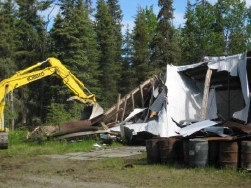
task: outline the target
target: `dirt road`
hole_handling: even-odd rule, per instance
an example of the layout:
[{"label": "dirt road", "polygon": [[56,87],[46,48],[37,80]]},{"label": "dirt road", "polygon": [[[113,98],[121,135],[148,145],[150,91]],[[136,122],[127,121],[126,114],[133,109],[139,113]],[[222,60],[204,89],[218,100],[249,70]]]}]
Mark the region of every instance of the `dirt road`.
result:
[{"label": "dirt road", "polygon": [[[103,150],[95,149],[91,152],[84,152],[70,153],[63,155],[48,155],[38,156],[27,159],[19,159],[11,157],[5,158],[1,158],[0,175],[0,188],[11,188],[15,187],[20,188],[77,188],[116,188],[124,188],[131,187],[120,182],[113,178],[113,172],[109,172],[112,174],[108,174],[105,170],[106,167],[112,167],[109,165],[113,165],[113,158],[120,157],[128,157],[134,155],[138,155],[145,151],[145,147],[123,147],[119,148],[109,149]],[[110,158],[109,162],[100,163],[100,160]],[[119,164],[122,171],[124,164]]]}]

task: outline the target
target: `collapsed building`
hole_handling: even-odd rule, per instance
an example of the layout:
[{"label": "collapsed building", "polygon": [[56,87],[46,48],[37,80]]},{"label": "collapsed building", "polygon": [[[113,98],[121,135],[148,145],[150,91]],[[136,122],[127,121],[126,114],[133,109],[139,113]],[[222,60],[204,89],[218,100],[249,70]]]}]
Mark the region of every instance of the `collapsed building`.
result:
[{"label": "collapsed building", "polygon": [[[230,56],[214,57],[206,57],[204,62],[183,66],[179,66],[167,65],[166,79],[163,85],[161,81],[152,83],[151,97],[155,99],[148,105],[147,110],[150,111],[145,114],[149,116],[144,118],[144,120],[140,119],[138,125],[142,131],[142,122],[145,126],[144,131],[151,126],[150,131],[153,135],[161,137],[188,136],[208,127],[224,122],[228,122],[229,126],[238,124],[245,125],[249,124],[250,92],[249,94],[250,72],[250,52]],[[129,125],[124,122],[125,127],[134,129],[134,135],[138,134],[136,123]],[[154,122],[150,121],[153,113],[158,116],[154,119],[156,122],[155,129],[150,125]],[[222,127],[217,130],[211,129],[221,134],[218,136],[223,136]],[[145,106],[141,106],[144,113]],[[110,129],[115,131],[118,129]],[[247,131],[245,128],[243,131]]]},{"label": "collapsed building", "polygon": [[[154,76],[142,83],[136,88],[123,97],[119,96],[116,104],[109,109],[102,115],[90,121],[87,120],[59,125],[57,130],[49,131],[44,127],[39,129],[47,130],[47,134],[60,138],[69,138],[82,136],[92,134],[99,134],[102,139],[119,138],[124,144],[145,144],[147,140],[159,138],[158,141],[167,139],[166,144],[170,144],[168,138],[180,139],[184,143],[190,139],[197,138],[204,138],[211,143],[222,141],[228,141],[231,145],[236,140],[236,144],[240,145],[239,141],[246,141],[250,139],[251,135],[251,126],[249,126],[251,119],[250,108],[251,52],[236,54],[237,55],[214,57],[205,57],[203,62],[180,66],[167,65],[165,78]],[[236,155],[231,160],[238,162]],[[168,158],[165,153],[162,160],[166,160]],[[234,146],[238,150],[242,148]],[[155,144],[151,141],[153,148]],[[183,151],[183,161],[185,156]],[[58,130],[64,130],[62,133]]]},{"label": "collapsed building", "polygon": [[[120,131],[122,137],[125,142],[133,144],[136,141],[145,140],[148,151],[148,162],[152,163],[156,162],[167,163],[171,162],[175,159],[182,162],[187,161],[193,167],[211,165],[219,167],[231,166],[238,168],[251,169],[251,144],[250,140],[251,136],[251,129],[250,122],[251,118],[250,109],[250,73],[251,69],[250,58],[251,52],[242,53],[230,56],[212,57],[205,57],[203,62],[182,66],[167,65],[165,83],[156,88],[152,87],[152,96],[156,96],[147,109],[147,118],[142,119],[138,118],[136,123],[127,123],[130,119],[145,111],[145,108],[137,109],[133,111],[124,122],[120,123],[117,127],[111,128],[111,131]],[[155,118],[150,114],[156,114]],[[158,95],[155,94],[158,90]]]}]

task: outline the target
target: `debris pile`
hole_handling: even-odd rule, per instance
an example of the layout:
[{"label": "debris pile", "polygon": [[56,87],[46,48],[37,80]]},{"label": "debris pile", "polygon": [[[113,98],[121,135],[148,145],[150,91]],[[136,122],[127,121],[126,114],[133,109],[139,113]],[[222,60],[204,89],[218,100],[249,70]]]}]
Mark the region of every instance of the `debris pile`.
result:
[{"label": "debris pile", "polygon": [[[64,124],[49,133],[58,139],[75,137],[93,134],[99,134],[101,139],[108,142],[114,140],[119,140],[125,144],[130,145],[144,145],[148,150],[150,161],[157,161],[161,163],[168,163],[172,161],[177,161],[188,163],[192,166],[204,166],[210,164],[223,167],[225,165],[230,164],[234,166],[247,169],[251,168],[249,161],[242,161],[245,159],[251,160],[251,156],[243,156],[249,149],[251,138],[251,129],[249,123],[251,123],[250,103],[251,63],[251,51],[231,56],[211,57],[205,57],[204,61],[194,64],[183,66],[179,66],[167,65],[165,79],[155,76],[150,78],[123,97],[119,96],[116,104],[109,109],[103,114],[95,119]],[[203,150],[197,151],[196,148],[204,148]],[[173,148],[180,148],[176,150],[171,152]],[[234,155],[229,153],[234,150]],[[229,159],[224,157],[229,155]]]}]

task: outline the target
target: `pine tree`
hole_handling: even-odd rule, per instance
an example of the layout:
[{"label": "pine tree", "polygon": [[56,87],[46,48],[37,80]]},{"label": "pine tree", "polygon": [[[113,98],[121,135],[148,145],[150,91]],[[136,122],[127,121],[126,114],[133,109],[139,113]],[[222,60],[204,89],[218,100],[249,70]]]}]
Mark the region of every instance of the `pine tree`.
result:
[{"label": "pine tree", "polygon": [[[247,10],[247,22],[246,29],[245,29],[247,33],[251,33],[251,8],[250,6]],[[247,42],[246,49],[249,50],[251,49],[251,40],[249,40],[245,41]]]},{"label": "pine tree", "polygon": [[[16,17],[14,26],[15,30],[14,40],[15,44],[15,60],[18,70],[24,69],[37,62],[44,59],[46,57],[45,50],[45,45],[47,36],[44,19],[38,14],[39,11],[43,11],[50,5],[50,1],[26,0],[16,0],[17,10],[16,8],[15,15]],[[21,119],[19,123],[30,126],[32,123],[32,119],[40,117],[43,112],[42,101],[43,96],[41,80],[22,87],[15,91],[16,95],[22,102],[23,106],[18,109],[20,114]]]},{"label": "pine tree", "polygon": [[156,34],[154,38],[151,46],[152,46],[153,53],[152,58],[151,58],[153,62],[155,67],[159,69],[159,71],[164,72],[165,72],[166,64],[178,64],[180,61],[181,52],[179,47],[177,41],[174,40],[174,28],[172,25],[173,13],[172,0],[159,0],[158,3],[159,8],[160,6],[160,10],[157,17],[158,19],[158,23],[156,31]]},{"label": "pine tree", "polygon": [[118,5],[118,0],[107,0],[107,4],[109,9],[110,14],[112,15],[113,21],[113,29],[114,31],[113,36],[115,39],[115,43],[114,45],[116,46],[114,60],[117,69],[116,72],[118,72],[117,84],[118,84],[118,91],[120,91],[120,83],[121,79],[124,80],[121,76],[121,71],[122,60],[121,56],[122,52],[122,20],[123,18],[122,11],[119,4]]},{"label": "pine tree", "polygon": [[[13,3],[15,3],[11,0],[7,0],[5,1],[0,3],[0,78],[1,80],[5,79],[9,77],[15,72],[16,68],[14,58],[15,60],[14,52],[15,48],[14,41],[14,19],[15,21],[14,14]],[[5,117],[4,115],[5,121],[5,126],[9,128],[13,128],[14,130],[14,119],[15,119],[17,115],[16,111],[14,111],[14,104],[12,99],[10,98],[14,95],[9,95],[5,97],[6,102],[5,111],[4,110]]]},{"label": "pine tree", "polygon": [[102,70],[102,75],[100,78],[103,89],[102,103],[104,108],[109,107],[115,103],[117,98],[118,90],[118,82],[120,77],[119,66],[120,66],[117,61],[118,59],[118,44],[116,40],[117,39],[114,34],[115,29],[114,26],[114,20],[108,6],[104,0],[97,0],[97,11],[95,15],[95,21],[97,37],[98,43],[100,47],[101,52],[100,67],[101,72]]},{"label": "pine tree", "polygon": [[[94,30],[93,24],[89,17],[89,12],[85,4],[82,0],[73,1],[75,0],[68,1],[63,0],[61,2],[61,12],[57,16],[54,23],[53,27],[50,32],[52,40],[52,46],[53,56],[57,57],[64,65],[68,67],[71,72],[79,79],[83,82],[88,90],[83,91],[88,95],[90,94],[89,91],[97,95],[101,93],[101,87],[98,79],[101,73],[98,69],[99,54],[98,47],[96,40],[96,36]],[[59,86],[62,86],[62,81],[57,78],[51,78],[51,84],[55,86],[49,93],[55,98],[55,102],[60,103],[65,103],[67,97],[71,96],[72,92],[64,86],[62,91]],[[59,89],[61,92],[59,93]]]},{"label": "pine tree", "polygon": [[148,31],[149,27],[147,23],[147,19],[145,10],[140,7],[138,7],[137,16],[136,14],[135,23],[135,27],[134,25],[132,36],[133,34],[133,53],[132,68],[133,68],[136,75],[132,75],[137,78],[137,82],[134,84],[138,85],[142,82],[149,78],[150,71],[151,69],[150,64],[150,60],[151,52],[149,46],[149,44],[151,40],[151,36],[149,32]]},{"label": "pine tree", "polygon": [[249,35],[246,29],[247,17],[245,5],[245,2],[228,0],[229,1],[223,1],[219,0],[215,5],[212,5],[206,1],[198,1],[192,5],[188,1],[188,8],[185,15],[186,19],[185,27],[182,30],[182,41],[181,45],[184,53],[185,53],[183,60],[189,63],[197,62],[202,61],[205,55],[212,56],[219,56],[228,54],[229,55],[244,52],[247,48]]},{"label": "pine tree", "polygon": [[0,4],[0,79],[2,80],[9,77],[10,76],[15,72],[16,66],[15,68],[14,57],[14,52],[15,48],[14,41],[14,19],[15,21],[14,15],[13,4],[12,0],[7,1]]},{"label": "pine tree", "polygon": [[224,0],[220,0],[215,4],[215,8],[219,10],[221,15],[221,19],[222,19],[225,38],[225,52],[229,55],[244,52],[247,48],[247,42],[250,38],[250,34],[246,32],[247,14],[246,3],[245,1],[237,0],[230,0],[222,1]]},{"label": "pine tree", "polygon": [[122,95],[123,96],[133,89],[134,89],[137,81],[136,77],[131,75],[136,75],[135,71],[132,67],[133,61],[132,63],[133,55],[132,57],[133,48],[133,44],[132,35],[129,29],[129,25],[127,25],[123,40],[122,51],[122,70],[121,77],[123,78],[120,83],[120,91]]}]

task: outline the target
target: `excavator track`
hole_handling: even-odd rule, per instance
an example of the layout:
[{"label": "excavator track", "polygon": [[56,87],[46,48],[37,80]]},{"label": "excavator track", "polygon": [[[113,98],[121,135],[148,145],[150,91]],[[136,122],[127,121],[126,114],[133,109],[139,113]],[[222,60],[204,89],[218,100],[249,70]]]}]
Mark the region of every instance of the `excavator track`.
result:
[{"label": "excavator track", "polygon": [[0,132],[0,149],[8,149],[8,133],[6,132]]}]

